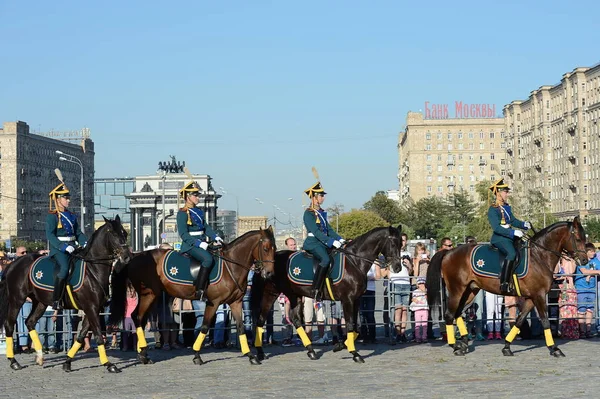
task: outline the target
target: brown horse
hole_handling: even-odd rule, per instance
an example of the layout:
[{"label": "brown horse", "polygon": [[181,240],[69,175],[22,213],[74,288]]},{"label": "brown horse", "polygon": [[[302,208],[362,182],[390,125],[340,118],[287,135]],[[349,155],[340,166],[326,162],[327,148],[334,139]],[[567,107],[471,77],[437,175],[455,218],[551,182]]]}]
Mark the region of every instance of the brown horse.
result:
[{"label": "brown horse", "polygon": [[[541,230],[528,240],[529,252],[529,272],[518,280],[521,295],[525,300],[520,314],[505,340],[505,345],[501,352],[506,356],[514,356],[509,345],[519,333],[521,325],[529,312],[535,306],[544,329],[546,344],[552,356],[565,356],[553,340],[547,315],[546,296],[551,287],[554,267],[562,256],[567,256],[575,260],[580,264],[586,264],[588,260],[585,248],[585,232],[577,216],[572,222],[558,222]],[[441,301],[441,281],[443,277],[448,293],[448,299],[444,316],[447,331],[448,343],[453,346],[455,355],[465,355],[468,351],[468,333],[461,315],[465,306],[471,303],[480,289],[500,295],[499,278],[480,277],[471,270],[471,255],[476,245],[462,245],[452,250],[442,250],[436,253],[432,259],[427,274],[427,293],[430,306],[439,306]],[[462,339],[456,342],[453,323],[455,319]]]},{"label": "brown horse", "polygon": [[[224,303],[229,304],[236,321],[242,353],[249,358],[252,364],[261,364],[250,351],[246,337],[243,333],[242,300],[246,292],[248,272],[253,267],[267,278],[273,271],[276,247],[272,227],[265,230],[250,231],[222,248],[216,256],[222,258],[224,262],[222,278],[215,284],[210,285],[206,293],[208,299],[200,332],[193,346],[195,352],[194,363],[199,365],[204,364],[200,356],[200,350],[218,306]],[[148,312],[163,291],[174,297],[192,300],[196,299],[196,290],[193,284],[177,284],[170,281],[163,272],[163,260],[170,250],[162,249],[154,249],[135,254],[132,260],[127,264],[116,267],[112,277],[113,297],[111,304],[111,323],[117,323],[123,319],[125,310],[127,278],[136,290],[140,299],[132,315],[138,339],[138,358],[143,364],[152,363],[147,354],[147,346],[143,329],[149,316]]]},{"label": "brown horse", "polygon": [[[127,233],[122,226],[118,215],[114,220],[105,219],[105,224],[96,230],[87,244],[86,248],[74,252],[73,257],[83,259],[86,265],[84,277],[80,288],[72,292],[69,286],[65,301],[65,309],[82,309],[86,315],[82,323],[82,329],[67,355],[67,359],[63,365],[63,370],[70,373],[72,360],[83,343],[90,328],[97,337],[99,355],[101,363],[109,372],[118,373],[119,369],[107,359],[99,316],[106,302],[111,266],[117,259],[122,262],[130,261],[131,253],[127,245]],[[52,302],[52,290],[35,285],[30,271],[37,260],[44,261],[38,253],[21,257],[7,267],[4,278],[0,283],[0,325],[4,325],[7,338],[7,357],[13,370],[18,370],[22,368],[14,357],[13,348],[13,334],[15,323],[19,310],[28,297],[32,302],[32,310],[25,323],[37,354],[36,363],[43,366],[42,346],[34,326]],[[42,278],[44,272],[38,271],[36,277]],[[53,275],[49,270],[46,274]]]}]

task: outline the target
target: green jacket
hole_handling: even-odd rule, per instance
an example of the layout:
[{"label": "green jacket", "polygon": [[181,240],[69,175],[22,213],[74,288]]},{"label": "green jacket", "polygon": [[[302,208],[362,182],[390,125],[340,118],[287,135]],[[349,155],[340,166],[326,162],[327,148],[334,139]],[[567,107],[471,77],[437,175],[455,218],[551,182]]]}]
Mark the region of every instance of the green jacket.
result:
[{"label": "green jacket", "polygon": [[186,252],[195,247],[200,247],[201,242],[205,241],[207,236],[213,241],[217,236],[214,230],[205,221],[204,212],[198,208],[189,209],[190,215],[191,225],[188,225],[188,212],[182,209],[178,211],[176,221],[177,219],[177,230],[182,242],[180,252]]},{"label": "green jacket", "polygon": [[[493,231],[491,241],[501,240],[508,240],[512,242],[515,230],[511,227],[516,227],[521,229],[525,229],[524,222],[513,216],[510,205],[504,205],[502,206],[491,206],[488,210],[488,219]],[[504,221],[502,220],[504,216]]]},{"label": "green jacket", "polygon": [[[56,212],[48,213],[45,223],[46,237],[49,242],[50,250],[49,256],[52,256],[60,252],[65,253],[65,249],[70,245],[74,247],[83,246],[87,243],[87,238],[81,231],[76,215],[68,210],[66,210],[59,214]],[[58,222],[60,216],[62,225],[59,229]],[[68,237],[71,241],[66,241]]]},{"label": "green jacket", "polygon": [[309,248],[314,247],[315,244],[319,244],[324,245],[330,248],[332,247],[334,241],[341,239],[338,233],[332,228],[327,219],[327,212],[321,209],[317,210],[310,208],[304,211],[303,222],[308,232],[308,236],[304,242],[303,247]]}]

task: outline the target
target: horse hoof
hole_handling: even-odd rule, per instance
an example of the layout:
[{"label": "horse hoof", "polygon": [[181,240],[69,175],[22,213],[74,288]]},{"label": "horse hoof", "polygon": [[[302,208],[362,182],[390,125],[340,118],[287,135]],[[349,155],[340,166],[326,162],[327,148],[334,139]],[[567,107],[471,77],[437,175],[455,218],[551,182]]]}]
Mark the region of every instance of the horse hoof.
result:
[{"label": "horse hoof", "polygon": [[557,358],[561,357],[565,357],[564,353],[559,349],[557,348],[549,353],[551,354],[551,355]]},{"label": "horse hoof", "polygon": [[44,358],[39,356],[36,356],[36,361],[35,361],[37,365],[42,366],[43,366],[44,362]]},{"label": "horse hoof", "polygon": [[253,365],[258,365],[263,364],[255,357],[257,356],[252,355],[248,355],[250,363]]},{"label": "horse hoof", "polygon": [[72,371],[71,368],[71,364],[70,362],[66,362],[62,364],[63,371],[67,372],[71,372]]},{"label": "horse hoof", "polygon": [[464,351],[460,349],[455,349],[457,350],[453,350],[455,351],[453,352],[455,356],[465,356],[465,352]]},{"label": "horse hoof", "polygon": [[514,356],[514,355],[510,348],[503,348],[502,350],[502,354],[505,356]]},{"label": "horse hoof", "polygon": [[256,357],[259,361],[263,361],[265,360],[265,356],[264,352],[258,352],[256,356]]},{"label": "horse hoof", "polygon": [[149,358],[140,354],[138,354],[138,360],[143,364],[153,364],[154,362]]},{"label": "horse hoof", "polygon": [[336,352],[341,351],[345,349],[345,345],[341,342],[338,342],[333,348],[333,352]]},{"label": "horse hoof", "polygon": [[357,363],[365,363],[364,358],[357,352],[353,352],[353,361]]},{"label": "horse hoof", "polygon": [[106,365],[108,372],[113,373],[121,373],[121,370],[115,365],[111,363],[109,363]]},{"label": "horse hoof", "polygon": [[12,360],[11,358],[10,365],[11,369],[17,371],[22,369],[22,366],[13,358]]},{"label": "horse hoof", "polygon": [[194,364],[197,365],[203,365],[205,363],[201,358],[199,354],[197,353],[194,358],[193,361]]},{"label": "horse hoof", "polygon": [[318,358],[314,350],[311,350],[307,352],[307,356],[312,360],[318,360]]}]

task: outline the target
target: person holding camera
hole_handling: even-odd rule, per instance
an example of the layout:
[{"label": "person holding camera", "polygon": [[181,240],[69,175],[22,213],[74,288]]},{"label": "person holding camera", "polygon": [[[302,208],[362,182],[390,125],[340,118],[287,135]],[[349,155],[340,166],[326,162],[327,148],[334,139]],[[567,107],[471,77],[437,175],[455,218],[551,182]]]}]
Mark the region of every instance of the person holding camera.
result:
[{"label": "person holding camera", "polygon": [[418,242],[415,247],[413,261],[413,265],[415,265],[414,276],[421,277],[426,277],[427,271],[429,265],[430,259],[426,246],[422,242]]}]

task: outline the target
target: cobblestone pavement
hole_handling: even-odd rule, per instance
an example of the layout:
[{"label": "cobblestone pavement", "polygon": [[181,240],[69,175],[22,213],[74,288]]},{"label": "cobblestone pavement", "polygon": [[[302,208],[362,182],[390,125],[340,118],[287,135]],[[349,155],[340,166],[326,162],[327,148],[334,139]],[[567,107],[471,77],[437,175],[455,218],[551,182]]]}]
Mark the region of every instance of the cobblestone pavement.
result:
[{"label": "cobblestone pavement", "polygon": [[287,397],[291,396],[360,398],[377,397],[511,397],[517,396],[586,397],[595,396],[600,388],[600,355],[600,339],[556,342],[568,357],[557,359],[550,357],[542,341],[517,341],[513,344],[514,358],[501,356],[501,341],[470,344],[471,351],[466,357],[455,357],[450,348],[440,342],[391,346],[384,344],[362,346],[358,343],[357,348],[366,360],[366,364],[355,364],[347,352],[332,353],[330,345],[316,348],[322,355],[319,360],[311,361],[300,347],[265,346],[268,357],[261,366],[253,366],[235,349],[222,350],[204,349],[202,357],[207,363],[201,366],[193,365],[191,349],[168,351],[153,350],[148,353],[156,364],[140,366],[131,352],[108,351],[109,359],[123,369],[121,374],[110,374],[100,365],[96,353],[79,353],[73,363],[73,373],[62,372],[61,364],[65,355],[46,355],[46,362],[43,368],[34,365],[34,355],[16,355],[25,368],[19,372],[12,371],[4,359],[0,387],[0,398],[58,397],[63,398],[100,398],[114,396],[122,398]]}]

